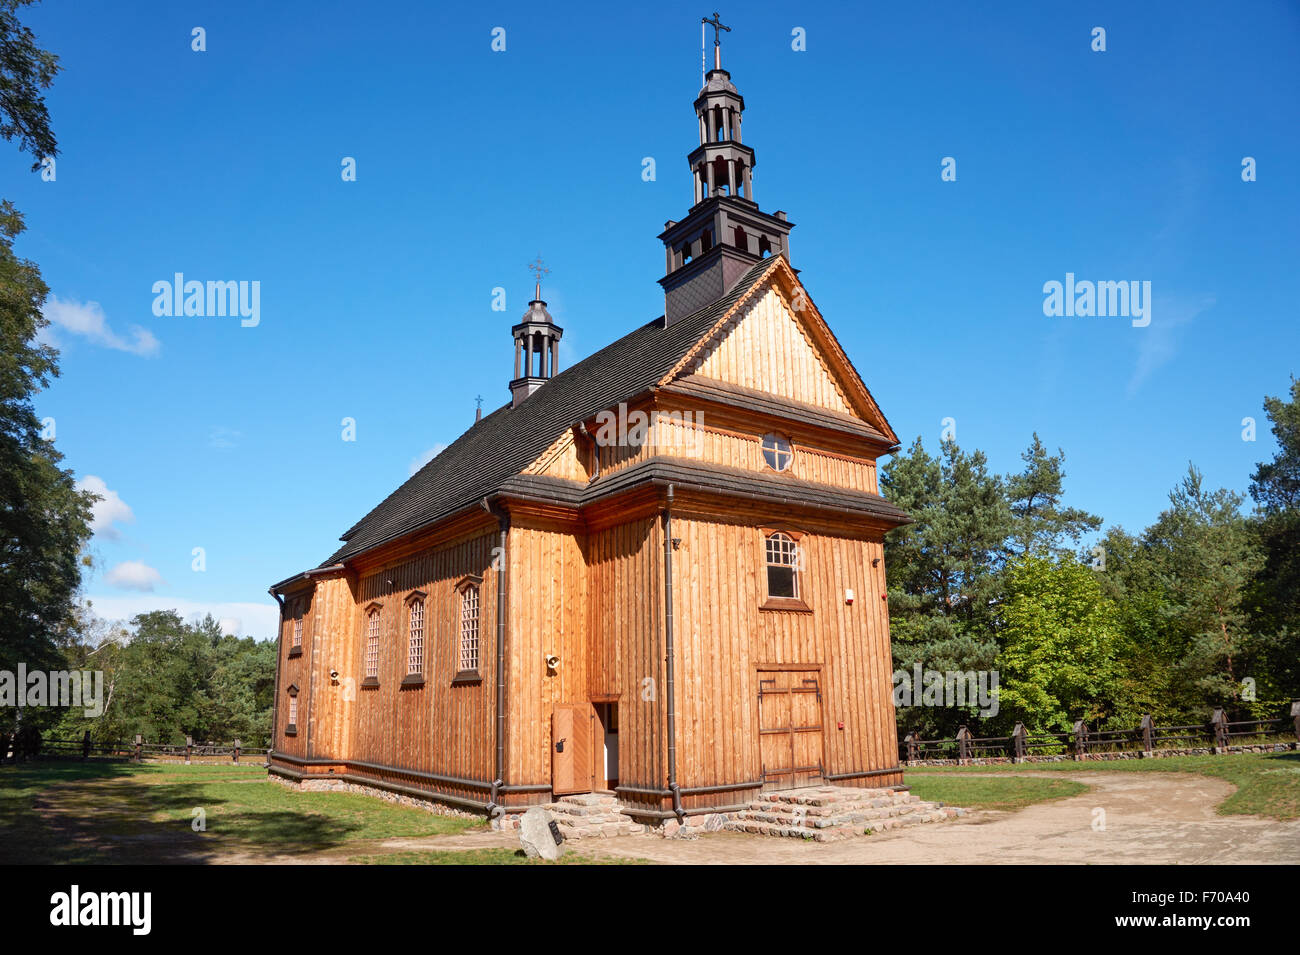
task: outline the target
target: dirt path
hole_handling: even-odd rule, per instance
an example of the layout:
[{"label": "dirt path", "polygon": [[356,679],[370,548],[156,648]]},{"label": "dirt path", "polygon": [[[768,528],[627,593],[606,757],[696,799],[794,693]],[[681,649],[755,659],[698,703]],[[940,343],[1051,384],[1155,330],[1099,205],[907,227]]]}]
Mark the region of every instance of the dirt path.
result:
[{"label": "dirt path", "polygon": [[[1089,772],[1069,776],[1092,787],[1088,793],[1033,805],[1018,812],[979,811],[959,820],[882,833],[831,845],[730,833],[712,833],[690,841],[665,840],[652,835],[571,842],[570,849],[585,856],[639,858],[667,864],[677,864],[1066,863],[1178,863],[1247,864],[1300,862],[1300,821],[1282,822],[1257,817],[1216,815],[1215,809],[1235,788],[1228,782],[1190,774]],[[463,850],[519,846],[517,833],[482,830],[447,836],[353,841],[319,852],[280,854],[225,846],[187,831],[164,836],[138,833],[133,817],[148,812],[147,793],[118,784],[58,787],[39,797],[36,806],[57,840],[83,846],[102,861],[220,864],[345,864],[352,858],[416,850]]]},{"label": "dirt path", "polygon": [[[1218,816],[1214,809],[1235,790],[1229,783],[1187,773],[1072,773],[1069,778],[1094,787],[1086,794],[1034,805],[1015,813],[982,811],[960,820],[888,832],[857,840],[826,844],[725,833],[710,834],[688,842],[644,836],[571,843],[576,851],[595,857],[638,857],[669,864],[867,864],[878,863],[1123,864],[1198,863],[1223,864],[1300,863],[1300,821],[1282,822],[1252,817]],[[394,840],[381,843],[385,850],[476,848],[518,844],[512,833],[485,832],[452,837]],[[1104,810],[1104,830],[1093,829],[1098,809]]]}]

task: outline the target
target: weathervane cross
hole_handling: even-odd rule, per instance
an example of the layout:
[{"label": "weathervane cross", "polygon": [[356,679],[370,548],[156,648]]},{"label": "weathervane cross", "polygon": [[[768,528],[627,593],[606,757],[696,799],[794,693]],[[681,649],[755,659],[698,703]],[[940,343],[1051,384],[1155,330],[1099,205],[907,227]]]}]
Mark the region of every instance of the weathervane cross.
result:
[{"label": "weathervane cross", "polygon": [[712,19],[702,18],[703,23],[713,26],[715,33],[715,47],[720,46],[720,35],[719,31],[725,31],[730,32],[730,28],[722,24],[719,17],[719,14],[715,11]]},{"label": "weathervane cross", "polygon": [[536,291],[535,298],[540,300],[540,286],[542,275],[549,274],[550,270],[543,265],[540,253],[534,263],[530,263],[527,268],[534,273],[536,280]]}]

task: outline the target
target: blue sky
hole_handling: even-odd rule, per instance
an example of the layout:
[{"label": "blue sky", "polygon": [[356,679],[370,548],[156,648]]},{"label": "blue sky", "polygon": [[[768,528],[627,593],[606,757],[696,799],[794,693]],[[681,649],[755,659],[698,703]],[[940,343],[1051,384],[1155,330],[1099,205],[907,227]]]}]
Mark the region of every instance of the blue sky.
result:
[{"label": "blue sky", "polygon": [[[267,585],[328,557],[341,533],[472,421],[478,394],[488,409],[505,401],[514,358],[509,330],[532,295],[526,264],[540,253],[552,270],[543,295],[564,331],[562,368],[662,312],[662,223],[683,217],[692,197],[685,156],[696,144],[700,5],[399,4],[45,3],[24,16],[64,67],[47,99],[61,150],[53,183],[27,171],[31,156],[0,149],[0,189],[28,218],[18,249],[44,270],[64,374],[37,402],[76,475],[111,495],[101,509],[87,593],[110,618],[158,607],[213,611],[244,633],[269,637],[275,616]],[[995,470],[1014,470],[1033,430],[1067,454],[1067,499],[1135,532],[1154,518],[1191,460],[1217,485],[1244,490],[1255,463],[1274,453],[1260,402],[1285,391],[1300,354],[1294,303],[1299,257],[1300,6],[1292,3],[1030,3],[927,5],[746,5],[726,11],[723,61],[746,100],[744,140],[756,150],[755,199],[791,216],[793,263],[905,444],[920,434],[933,449],[949,416],[962,446],[984,448]],[[260,281],[260,320],[154,316],[152,285],[179,272],[192,279]],[[1115,317],[1045,317],[1043,284],[1077,278],[1152,282],[1150,326]],[[1241,440],[1245,416],[1257,418],[1259,441]],[[942,158],[956,159],[957,181],[940,181]],[[490,309],[495,286],[507,288],[507,312]],[[342,158],[356,158],[357,181],[341,180]],[[1257,182],[1241,181],[1245,156],[1256,158]],[[207,51],[191,50],[192,28],[204,27]],[[1095,26],[1106,29],[1106,52],[1090,49]],[[491,51],[493,27],[505,28],[506,51]],[[356,441],[341,440],[343,418],[356,419]],[[656,181],[642,181],[643,158],[656,159]],[[806,31],[806,51],[791,49],[794,28]],[[204,548],[206,570],[192,570],[194,547]]]}]

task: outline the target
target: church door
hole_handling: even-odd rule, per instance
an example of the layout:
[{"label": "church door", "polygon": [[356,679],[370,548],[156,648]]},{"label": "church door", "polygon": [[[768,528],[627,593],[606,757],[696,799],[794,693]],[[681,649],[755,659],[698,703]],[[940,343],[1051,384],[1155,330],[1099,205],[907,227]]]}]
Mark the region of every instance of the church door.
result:
[{"label": "church door", "polygon": [[823,739],[819,672],[814,670],[758,670],[761,769],[764,790],[788,789],[814,785],[823,775]]},{"label": "church door", "polygon": [[597,723],[595,711],[589,703],[555,704],[552,720],[552,791],[555,796],[591,792],[595,787],[594,769],[595,763],[595,728]]}]

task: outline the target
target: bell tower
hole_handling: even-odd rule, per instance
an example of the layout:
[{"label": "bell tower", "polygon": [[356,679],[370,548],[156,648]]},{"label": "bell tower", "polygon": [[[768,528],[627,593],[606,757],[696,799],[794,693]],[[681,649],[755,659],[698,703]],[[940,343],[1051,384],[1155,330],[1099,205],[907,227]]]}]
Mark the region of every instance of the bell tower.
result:
[{"label": "bell tower", "polygon": [[546,302],[541,299],[541,276],[550,272],[543,265],[540,257],[528,267],[536,275],[535,295],[521,321],[512,328],[515,345],[515,376],[509,385],[512,395],[512,407],[518,407],[524,400],[558,372],[558,345],[564,330],[555,323],[546,308]]},{"label": "bell tower", "polygon": [[745,102],[720,62],[720,31],[730,31],[715,17],[701,21],[715,29],[714,68],[708,72],[695,103],[700,145],[687,156],[694,184],[694,202],[684,220],[667,222],[660,236],[666,251],[666,274],[659,281],[665,292],[665,323],[670,324],[720,299],[746,270],[766,256],[782,254],[789,258],[788,238],[792,225],[781,210],[771,214],[761,211],[753,196],[752,171],[756,163],[754,150],[742,143],[742,117]]}]

